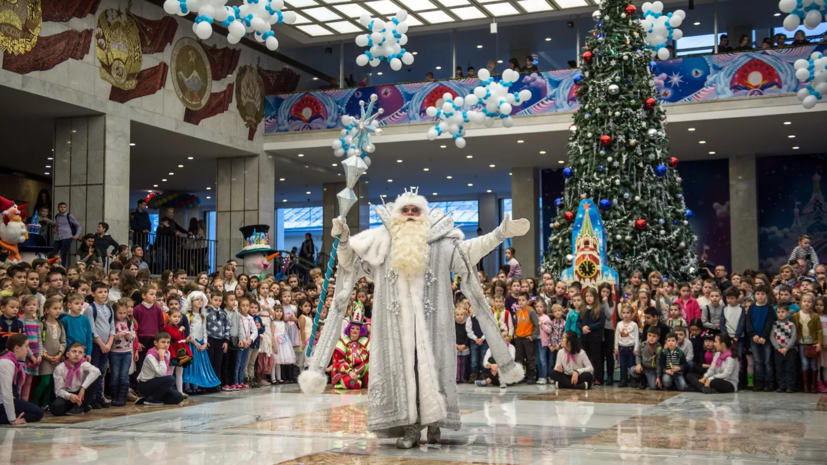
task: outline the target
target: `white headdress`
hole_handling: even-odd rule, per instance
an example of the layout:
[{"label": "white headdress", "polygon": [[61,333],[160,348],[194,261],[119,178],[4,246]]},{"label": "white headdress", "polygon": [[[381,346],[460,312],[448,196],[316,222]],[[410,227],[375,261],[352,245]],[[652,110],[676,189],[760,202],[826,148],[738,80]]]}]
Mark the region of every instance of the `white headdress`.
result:
[{"label": "white headdress", "polygon": [[400,214],[403,207],[407,205],[414,205],[420,209],[423,216],[427,217],[430,210],[428,202],[426,198],[418,194],[418,187],[411,187],[410,191],[406,188],[404,193],[398,196],[393,205],[392,215],[396,215]]}]

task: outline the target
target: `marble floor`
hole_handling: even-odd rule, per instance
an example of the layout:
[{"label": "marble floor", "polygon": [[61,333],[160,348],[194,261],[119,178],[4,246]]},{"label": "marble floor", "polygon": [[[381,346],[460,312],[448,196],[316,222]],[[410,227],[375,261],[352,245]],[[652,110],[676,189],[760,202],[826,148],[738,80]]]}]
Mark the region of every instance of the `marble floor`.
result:
[{"label": "marble floor", "polygon": [[0,428],[0,464],[139,464],[162,463],[197,465],[204,464],[444,465],[447,461],[456,464],[601,464],[605,463],[670,464],[827,464],[827,395],[742,392],[734,395],[707,395],[604,387],[585,392],[558,390],[548,386],[518,386],[505,389],[459,386],[463,429],[443,432],[441,445],[425,445],[409,450],[397,450],[391,440],[379,440],[367,431],[367,392],[330,392],[304,397],[293,385],[193,397],[182,406],[109,408],[69,419],[46,416],[42,422],[22,428]]}]

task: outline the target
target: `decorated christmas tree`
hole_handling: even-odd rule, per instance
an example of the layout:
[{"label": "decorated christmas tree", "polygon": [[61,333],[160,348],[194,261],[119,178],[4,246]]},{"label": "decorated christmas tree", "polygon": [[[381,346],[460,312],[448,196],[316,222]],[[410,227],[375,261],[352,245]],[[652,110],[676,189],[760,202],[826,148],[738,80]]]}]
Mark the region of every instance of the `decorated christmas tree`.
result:
[{"label": "decorated christmas tree", "polygon": [[686,208],[681,187],[681,179],[677,170],[678,160],[669,156],[669,146],[665,128],[667,117],[655,86],[653,72],[657,65],[652,59],[636,9],[629,0],[602,0],[598,11],[592,16],[597,25],[587,38],[581,65],[581,75],[575,79],[580,108],[575,114],[568,144],[569,165],[564,168],[565,185],[563,197],[556,200],[557,217],[552,220],[553,231],[543,269],[557,276],[572,264],[572,228],[581,198],[591,198],[598,205],[605,225],[608,265],[616,270],[624,282],[635,271],[659,271],[665,276],[683,280],[695,272],[695,239],[690,226],[692,212]]}]

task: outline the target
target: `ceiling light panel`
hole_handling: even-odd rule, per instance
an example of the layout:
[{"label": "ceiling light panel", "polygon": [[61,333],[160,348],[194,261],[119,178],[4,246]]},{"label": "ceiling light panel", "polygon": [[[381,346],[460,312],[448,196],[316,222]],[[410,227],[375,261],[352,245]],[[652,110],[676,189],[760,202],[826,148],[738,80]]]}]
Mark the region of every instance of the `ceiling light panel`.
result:
[{"label": "ceiling light panel", "polygon": [[370,12],[369,12],[358,4],[347,4],[343,5],[337,5],[333,7],[346,16],[350,18],[358,18],[363,15],[370,15]]},{"label": "ceiling light panel", "polygon": [[[406,22],[409,27],[418,26],[425,24],[422,22],[414,16],[410,14],[406,20]],[[387,22],[391,21],[391,17],[387,17],[383,19]]]},{"label": "ceiling light panel", "polygon": [[315,19],[319,21],[330,21],[340,19],[342,18],[337,14],[331,10],[325,7],[319,7],[317,8],[313,8],[302,10],[304,13]]},{"label": "ceiling light panel", "polygon": [[585,0],[556,0],[557,5],[562,9],[572,8],[579,7],[584,7],[589,6]]},{"label": "ceiling light panel", "polygon": [[295,8],[301,8],[318,5],[318,3],[314,0],[286,0],[289,5]]},{"label": "ceiling light panel", "polygon": [[509,3],[503,2],[504,3],[485,4],[484,7],[491,14],[496,17],[501,16],[515,15],[520,13],[517,9]]},{"label": "ceiling light panel", "polygon": [[435,9],[438,7],[428,0],[400,0],[400,2],[406,6],[409,11],[415,11],[415,12]]},{"label": "ceiling light panel", "polygon": [[469,20],[483,18],[487,16],[477,8],[473,6],[469,7],[455,8],[451,10],[453,14],[462,20]]},{"label": "ceiling light panel", "polygon": [[399,7],[395,4],[388,0],[378,0],[380,1],[367,2],[363,4],[372,9],[378,13],[383,14],[387,14],[394,15],[399,11]]},{"label": "ceiling light panel", "polygon": [[296,19],[292,25],[306,24],[312,22],[308,18],[304,16],[297,12],[295,12],[296,15]]},{"label": "ceiling light panel", "polygon": [[298,29],[307,34],[311,36],[319,36],[332,35],[332,32],[318,25],[313,24],[309,25],[304,25],[298,26]]},{"label": "ceiling light panel", "polygon": [[515,2],[524,10],[530,13],[537,12],[550,11],[554,8],[545,0],[524,0]]},{"label": "ceiling light panel", "polygon": [[438,0],[440,4],[441,4],[446,7],[452,7],[469,5],[471,3],[467,0]]},{"label": "ceiling light panel", "polygon": [[346,3],[352,1],[350,0],[322,0],[327,4],[333,4]]},{"label": "ceiling light panel", "polygon": [[358,32],[362,32],[361,28],[348,21],[340,21],[336,22],[327,23],[326,25],[340,33],[345,33],[343,34]]},{"label": "ceiling light panel", "polygon": [[452,22],[455,20],[449,15],[442,10],[433,11],[423,12],[418,14],[429,23],[434,24]]}]

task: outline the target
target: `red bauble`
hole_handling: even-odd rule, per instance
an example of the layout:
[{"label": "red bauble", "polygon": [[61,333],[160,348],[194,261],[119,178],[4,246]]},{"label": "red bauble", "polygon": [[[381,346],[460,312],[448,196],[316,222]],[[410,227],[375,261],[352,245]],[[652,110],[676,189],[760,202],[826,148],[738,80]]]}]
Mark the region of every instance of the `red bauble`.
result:
[{"label": "red bauble", "polygon": [[642,231],[646,229],[647,225],[646,220],[644,219],[639,219],[635,222],[635,226],[638,230]]},{"label": "red bauble", "polygon": [[670,164],[672,168],[677,168],[679,161],[676,157],[672,157],[670,160]]},{"label": "red bauble", "polygon": [[575,216],[573,212],[569,211],[567,211],[564,216],[565,216],[565,218],[568,223],[572,223],[574,220]]},{"label": "red bauble", "polygon": [[583,58],[585,61],[590,63],[592,59],[592,55],[593,56],[591,52],[588,51],[583,54]]},{"label": "red bauble", "polygon": [[608,146],[612,143],[612,139],[611,136],[607,135],[603,135],[602,137],[601,135],[600,141],[603,146]]},{"label": "red bauble", "polygon": [[636,8],[635,6],[631,4],[626,7],[625,11],[627,15],[634,15],[636,12]]},{"label": "red bauble", "polygon": [[653,109],[656,107],[657,103],[656,99],[652,98],[648,98],[645,103],[647,109]]}]

